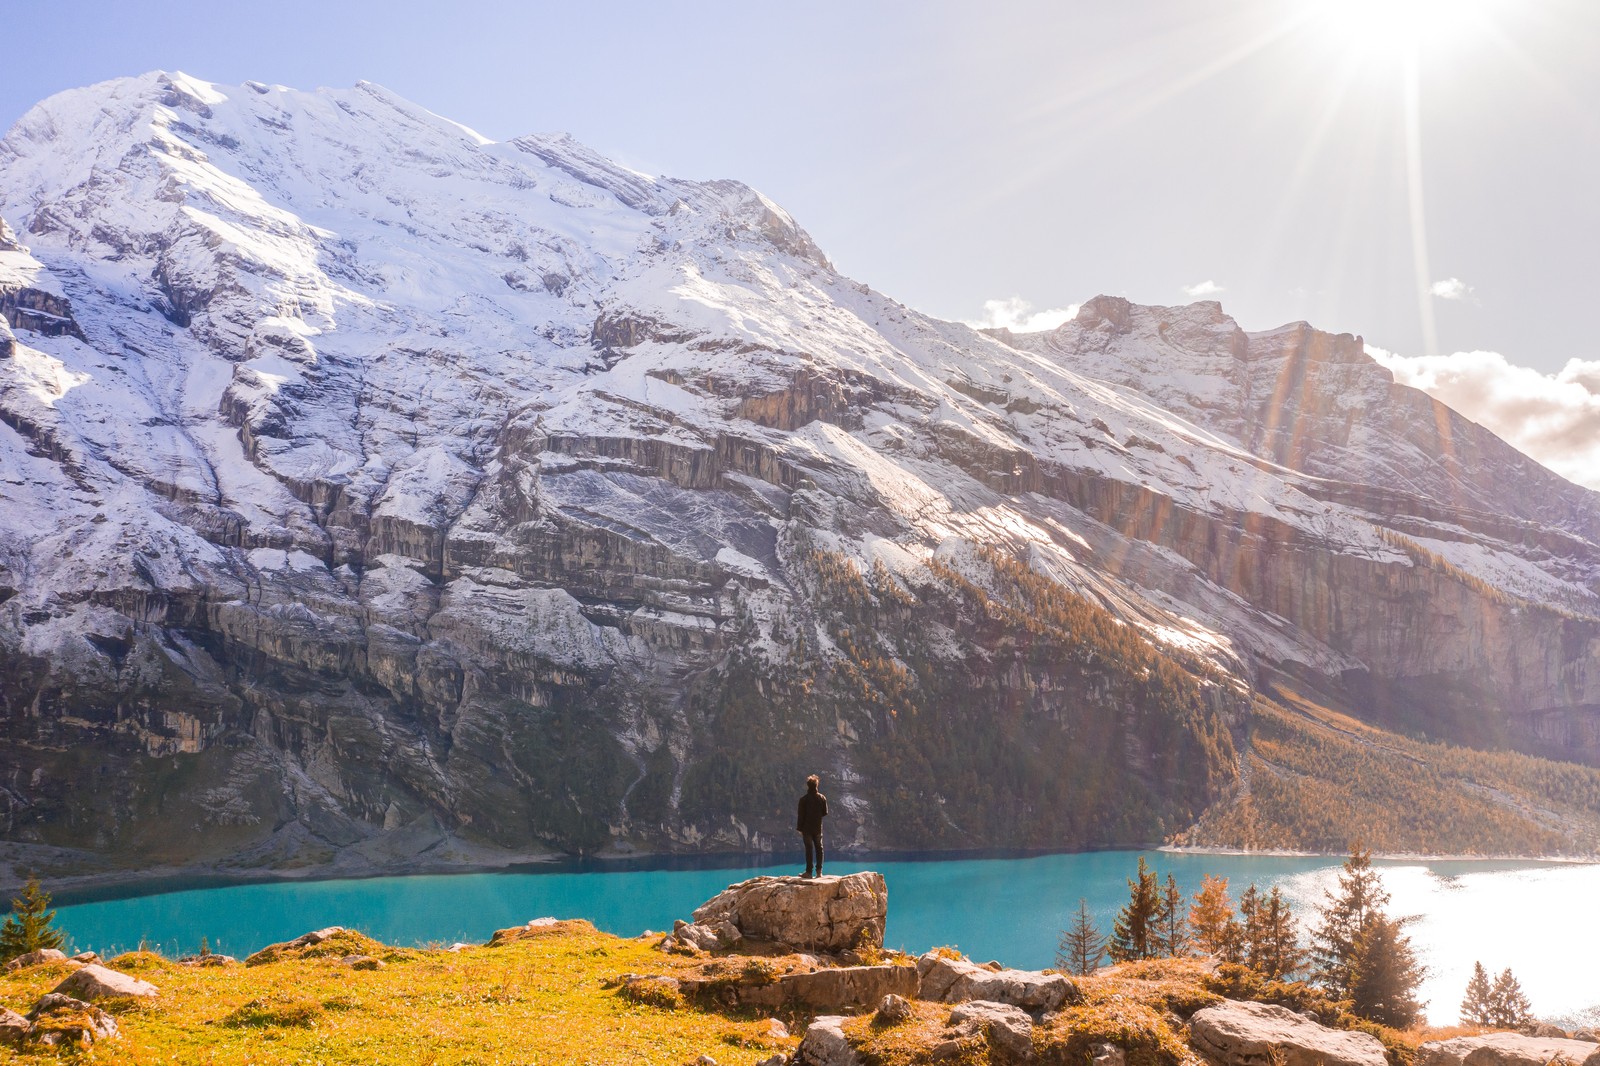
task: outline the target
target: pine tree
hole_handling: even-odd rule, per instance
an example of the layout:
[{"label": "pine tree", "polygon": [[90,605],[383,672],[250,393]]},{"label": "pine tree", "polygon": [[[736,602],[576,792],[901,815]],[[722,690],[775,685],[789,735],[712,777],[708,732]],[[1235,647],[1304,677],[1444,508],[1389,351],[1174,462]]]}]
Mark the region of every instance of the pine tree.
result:
[{"label": "pine tree", "polygon": [[1474,964],[1474,972],[1468,984],[1460,1009],[1460,1020],[1464,1025],[1489,1026],[1493,1024],[1493,994],[1487,974],[1480,960]]},{"label": "pine tree", "polygon": [[1252,967],[1271,981],[1287,979],[1304,965],[1305,953],[1301,946],[1298,931],[1290,906],[1283,896],[1280,887],[1274,886],[1264,902],[1257,906],[1255,939],[1252,945]]},{"label": "pine tree", "polygon": [[1149,869],[1145,859],[1141,856],[1138,862],[1137,879],[1129,879],[1130,901],[1119,911],[1106,951],[1117,962],[1134,961],[1154,957],[1157,940],[1156,920],[1161,906],[1161,892],[1155,873]]},{"label": "pine tree", "polygon": [[1061,932],[1056,957],[1057,969],[1074,975],[1089,975],[1095,972],[1105,954],[1106,944],[1090,914],[1085,899],[1080,899],[1079,907],[1072,920],[1072,924]]},{"label": "pine tree", "polygon": [[1348,962],[1350,1010],[1358,1016],[1395,1029],[1409,1028],[1420,1016],[1422,1007],[1415,995],[1426,972],[1417,960],[1408,937],[1403,934],[1404,919],[1394,919],[1378,912],[1369,915],[1365,923],[1356,934]]},{"label": "pine tree", "polygon": [[1203,876],[1201,888],[1195,895],[1189,910],[1188,919],[1194,945],[1201,953],[1221,959],[1225,958],[1234,935],[1234,911],[1228,889],[1228,879],[1207,874]]},{"label": "pine tree", "polygon": [[0,926],[0,963],[22,954],[46,948],[60,948],[65,940],[61,931],[49,927],[56,913],[49,909],[50,895],[41,889],[37,877],[28,879],[22,897],[11,900],[13,911]]},{"label": "pine tree", "polygon": [[1521,1029],[1529,1025],[1532,1020],[1531,1004],[1508,967],[1496,979],[1490,992],[1490,1024],[1498,1028]]},{"label": "pine tree", "polygon": [[1152,953],[1161,957],[1182,957],[1190,954],[1190,936],[1184,904],[1185,898],[1178,886],[1173,875],[1169,873],[1158,899],[1158,907],[1153,925]]},{"label": "pine tree", "polygon": [[1316,979],[1337,998],[1346,999],[1351,997],[1353,974],[1352,965],[1357,939],[1373,921],[1382,917],[1390,898],[1377,871],[1371,866],[1371,851],[1356,843],[1339,876],[1338,891],[1327,891],[1321,923],[1312,931],[1310,961]]},{"label": "pine tree", "polygon": [[1259,888],[1252,882],[1240,896],[1239,919],[1236,925],[1236,943],[1234,949],[1236,958],[1229,961],[1236,961],[1253,969],[1257,968],[1263,952],[1264,930],[1262,919],[1263,902]]}]

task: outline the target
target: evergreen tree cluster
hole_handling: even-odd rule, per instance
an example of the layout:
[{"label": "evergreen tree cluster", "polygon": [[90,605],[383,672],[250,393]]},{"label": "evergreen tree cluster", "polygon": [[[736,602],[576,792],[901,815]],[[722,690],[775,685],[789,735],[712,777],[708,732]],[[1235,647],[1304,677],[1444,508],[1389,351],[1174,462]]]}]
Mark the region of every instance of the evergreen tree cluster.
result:
[{"label": "evergreen tree cluster", "polygon": [[1463,1024],[1502,1029],[1522,1029],[1532,1022],[1531,1004],[1509,968],[1504,969],[1492,984],[1480,960],[1475,962],[1473,975],[1469,982],[1461,1007],[1460,1017]]},{"label": "evergreen tree cluster", "polygon": [[[1109,936],[1102,941],[1082,900],[1072,926],[1063,932],[1058,960],[1061,969],[1080,974],[1092,972],[1103,952],[1116,962],[1200,954],[1243,966],[1268,981],[1292,981],[1303,975],[1361,1018],[1395,1028],[1407,1028],[1420,1017],[1422,1005],[1415,997],[1425,973],[1404,930],[1410,919],[1390,916],[1386,910],[1390,898],[1371,862],[1371,851],[1357,844],[1341,870],[1337,887],[1329,891],[1308,943],[1303,942],[1290,904],[1276,885],[1267,893],[1251,883],[1234,904],[1226,879],[1207,875],[1191,900],[1186,900],[1170,872],[1163,883],[1141,855],[1135,877],[1128,880],[1129,900],[1119,912]],[[1488,1023],[1513,1027],[1518,1023],[1500,1020],[1516,1014],[1526,1022],[1529,1006],[1508,970],[1502,999],[1483,975],[1482,988],[1470,987],[1462,1017],[1490,1017],[1495,1004],[1505,1003]]]}]

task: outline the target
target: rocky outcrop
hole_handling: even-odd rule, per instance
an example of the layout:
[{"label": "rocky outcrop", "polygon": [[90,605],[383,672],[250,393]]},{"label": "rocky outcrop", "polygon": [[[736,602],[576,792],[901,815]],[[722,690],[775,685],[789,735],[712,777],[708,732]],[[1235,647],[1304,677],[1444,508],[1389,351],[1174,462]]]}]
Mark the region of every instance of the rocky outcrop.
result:
[{"label": "rocky outcrop", "polygon": [[1250,1002],[1229,1001],[1197,1011],[1189,1021],[1190,1037],[1193,1046],[1209,1059],[1223,1066],[1386,1066],[1388,1061],[1381,1041],[1367,1033],[1330,1029],[1282,1006]]},{"label": "rocky outcrop", "polygon": [[1082,997],[1076,986],[1066,977],[1059,974],[1002,968],[991,968],[958,958],[951,958],[937,952],[929,952],[917,960],[917,969],[920,979],[919,998],[948,1003],[983,1001],[1008,1005],[1036,1014],[1058,1010],[1065,1005],[1078,1002]]},{"label": "rocky outcrop", "polygon": [[[963,1003],[952,1011],[947,1021],[948,1036],[940,1043],[953,1042],[959,1047],[962,1040],[969,1035],[981,1036],[997,1053],[1001,1062],[1024,1063],[1034,1059],[1033,1022],[1028,1013],[1018,1007],[1005,1003],[978,1000]],[[938,1057],[939,1044],[932,1053]]]},{"label": "rocky outcrop", "polygon": [[103,999],[128,998],[154,998],[161,992],[156,986],[139,978],[90,962],[71,974],[52,989],[52,993],[91,1002]]},{"label": "rocky outcrop", "polygon": [[805,973],[785,974],[771,982],[737,989],[738,1003],[755,1006],[799,1008],[814,1011],[852,1011],[874,1006],[890,995],[904,997],[917,995],[918,981],[916,969],[908,965],[887,964],[883,965],[828,967]]},{"label": "rocky outcrop", "polygon": [[32,1043],[47,1048],[88,1049],[98,1042],[118,1038],[120,1032],[114,1017],[99,1008],[69,995],[52,992],[41,997],[26,1017],[26,1029],[16,1026],[12,1013],[0,1017],[0,1037],[23,1043]]},{"label": "rocky outcrop", "polygon": [[1508,1032],[1494,1032],[1423,1043],[1417,1050],[1416,1066],[1551,1066],[1560,1062],[1570,1066],[1600,1063],[1600,1044],[1584,1040],[1534,1036]]},{"label": "rocky outcrop", "polygon": [[887,886],[881,874],[867,871],[841,876],[825,876],[812,879],[790,876],[758,877],[733,885],[695,910],[695,926],[715,928],[725,923],[744,937],[793,946],[807,950],[832,952],[861,947],[882,947],[888,904]]}]

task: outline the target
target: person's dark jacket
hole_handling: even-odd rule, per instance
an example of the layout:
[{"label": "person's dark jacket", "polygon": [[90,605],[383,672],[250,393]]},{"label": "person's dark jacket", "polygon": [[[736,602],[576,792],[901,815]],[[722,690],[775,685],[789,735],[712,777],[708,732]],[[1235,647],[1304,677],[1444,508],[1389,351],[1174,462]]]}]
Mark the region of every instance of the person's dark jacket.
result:
[{"label": "person's dark jacket", "polygon": [[796,829],[807,836],[821,836],[822,822],[828,813],[826,797],[818,790],[809,790],[799,799]]}]

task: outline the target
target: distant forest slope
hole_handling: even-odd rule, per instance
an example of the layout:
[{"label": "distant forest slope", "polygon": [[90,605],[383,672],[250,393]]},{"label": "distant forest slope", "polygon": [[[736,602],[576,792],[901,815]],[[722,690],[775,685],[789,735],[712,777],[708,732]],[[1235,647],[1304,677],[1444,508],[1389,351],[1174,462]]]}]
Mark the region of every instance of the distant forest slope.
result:
[{"label": "distant forest slope", "polygon": [[1339,852],[1358,839],[1378,852],[1422,854],[1592,856],[1600,853],[1600,770],[1510,752],[1477,750],[1408,738],[1373,727],[1326,706],[1310,695],[1282,687],[1265,687],[1254,703],[1240,786],[1234,796],[1211,808],[1195,827],[1173,841],[1184,845]]}]

